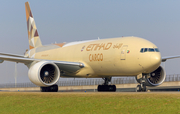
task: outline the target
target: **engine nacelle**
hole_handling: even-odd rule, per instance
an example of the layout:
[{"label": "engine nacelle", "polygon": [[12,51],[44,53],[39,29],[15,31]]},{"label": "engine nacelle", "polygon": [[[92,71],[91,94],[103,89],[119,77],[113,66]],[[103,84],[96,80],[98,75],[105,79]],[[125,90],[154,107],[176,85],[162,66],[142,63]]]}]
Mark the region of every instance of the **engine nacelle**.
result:
[{"label": "engine nacelle", "polygon": [[55,84],[59,79],[60,75],[60,71],[57,65],[51,62],[45,61],[41,61],[37,63],[30,67],[28,72],[28,76],[30,80],[30,81],[36,85],[44,87],[50,86]]},{"label": "engine nacelle", "polygon": [[163,67],[159,66],[156,70],[145,76],[145,85],[148,86],[157,86],[163,83],[166,77],[166,75],[165,71]]}]

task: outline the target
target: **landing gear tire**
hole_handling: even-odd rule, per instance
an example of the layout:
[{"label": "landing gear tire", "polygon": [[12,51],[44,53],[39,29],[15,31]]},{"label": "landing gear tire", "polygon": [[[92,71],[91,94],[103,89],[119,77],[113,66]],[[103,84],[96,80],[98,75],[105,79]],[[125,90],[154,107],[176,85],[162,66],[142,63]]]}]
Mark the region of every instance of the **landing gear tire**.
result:
[{"label": "landing gear tire", "polygon": [[40,87],[40,91],[43,92],[58,92],[58,85],[54,84],[56,85],[54,85],[47,87]]},{"label": "landing gear tire", "polygon": [[138,85],[137,84],[136,91],[137,92],[147,92],[148,91],[146,86],[142,85],[144,86]]},{"label": "landing gear tire", "polygon": [[98,85],[98,92],[115,92],[116,90],[116,86],[114,85]]},{"label": "landing gear tire", "polygon": [[143,89],[142,87],[142,92],[147,92],[147,87],[145,85]]},{"label": "landing gear tire", "polygon": [[137,85],[136,90],[136,92],[141,92],[142,89],[140,85]]},{"label": "landing gear tire", "polygon": [[98,89],[97,87],[98,92],[115,92],[116,90],[116,86],[114,85],[108,85],[109,82],[111,82],[111,77],[105,77],[107,78],[102,78],[104,81],[103,85],[98,85]]}]

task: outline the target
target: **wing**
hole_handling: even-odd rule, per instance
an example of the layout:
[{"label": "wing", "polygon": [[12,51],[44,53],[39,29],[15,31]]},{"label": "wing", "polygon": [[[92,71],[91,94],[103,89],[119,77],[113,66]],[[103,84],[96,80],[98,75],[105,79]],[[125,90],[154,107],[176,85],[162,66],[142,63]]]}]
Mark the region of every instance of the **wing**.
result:
[{"label": "wing", "polygon": [[37,62],[40,61],[49,61],[54,63],[62,70],[66,72],[72,73],[75,72],[84,67],[84,64],[79,62],[75,62],[63,61],[57,61],[49,60],[39,59],[29,58],[22,56],[19,55],[13,56],[15,54],[9,54],[7,55],[12,55],[10,56],[5,56],[6,54],[0,54],[0,60],[2,61],[6,60],[4,61],[8,61],[20,63],[29,64],[35,61]]},{"label": "wing", "polygon": [[10,56],[17,57],[24,57],[24,55],[13,54],[7,53],[0,53],[0,55]]},{"label": "wing", "polygon": [[176,55],[178,56],[174,56],[162,57],[162,62],[164,62],[168,59],[180,58],[180,55]]}]

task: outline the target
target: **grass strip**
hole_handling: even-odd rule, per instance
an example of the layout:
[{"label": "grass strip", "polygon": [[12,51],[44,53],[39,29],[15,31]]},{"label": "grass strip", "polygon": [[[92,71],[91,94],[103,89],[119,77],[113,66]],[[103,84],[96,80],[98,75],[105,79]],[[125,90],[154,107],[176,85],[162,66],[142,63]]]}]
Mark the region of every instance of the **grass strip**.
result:
[{"label": "grass strip", "polygon": [[170,114],[168,113],[175,114],[180,113],[180,93],[124,93],[96,93],[98,92],[92,93],[84,93],[78,92],[80,93],[69,92],[59,93],[61,92],[55,93],[51,93],[29,92],[0,92],[0,114],[19,114],[28,113],[32,114],[33,113],[47,113],[60,114],[58,113],[67,114],[77,114],[81,113],[86,114],[126,114],[138,113],[143,114],[147,113],[154,114],[161,113],[166,114]]}]

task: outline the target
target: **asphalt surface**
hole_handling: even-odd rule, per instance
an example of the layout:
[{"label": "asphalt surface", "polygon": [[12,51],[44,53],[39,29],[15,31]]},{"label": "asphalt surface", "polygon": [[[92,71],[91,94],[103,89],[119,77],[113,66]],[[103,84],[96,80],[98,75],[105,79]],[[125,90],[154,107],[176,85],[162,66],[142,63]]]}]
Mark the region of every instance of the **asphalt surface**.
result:
[{"label": "asphalt surface", "polygon": [[[148,92],[180,92],[180,86],[168,86],[164,87],[159,86],[155,87],[148,87],[147,86]],[[36,88],[36,90],[32,90],[31,88],[31,90],[28,88],[24,88],[22,89],[21,87],[21,90],[16,90],[20,88],[2,88],[2,91],[0,87],[0,92],[6,92],[4,91],[9,92],[40,92],[39,88]],[[97,92],[97,89],[73,89],[71,90],[60,90],[57,92]],[[136,88],[117,88],[116,90],[116,94],[118,92],[136,92]],[[113,93],[115,92],[111,92],[109,93]]]}]

